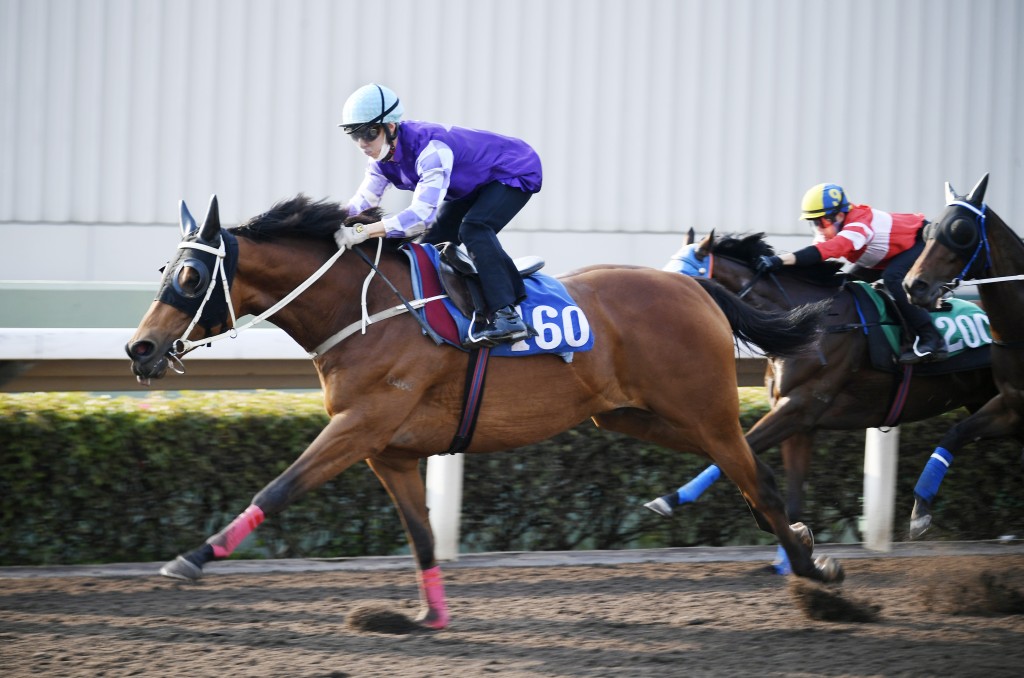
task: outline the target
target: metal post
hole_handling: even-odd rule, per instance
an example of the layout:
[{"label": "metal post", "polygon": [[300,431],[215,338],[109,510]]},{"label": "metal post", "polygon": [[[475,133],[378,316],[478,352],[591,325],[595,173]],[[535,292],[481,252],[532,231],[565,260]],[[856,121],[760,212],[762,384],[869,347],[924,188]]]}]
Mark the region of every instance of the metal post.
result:
[{"label": "metal post", "polygon": [[464,453],[452,455],[436,455],[428,458],[426,472],[426,501],[435,540],[435,559],[451,561],[458,560],[460,540],[460,529],[463,477]]},{"label": "metal post", "polygon": [[867,429],[866,434],[864,472],[864,544],[867,549],[885,552],[892,550],[892,541],[897,465],[899,449],[899,428],[895,427],[885,432],[876,428]]}]

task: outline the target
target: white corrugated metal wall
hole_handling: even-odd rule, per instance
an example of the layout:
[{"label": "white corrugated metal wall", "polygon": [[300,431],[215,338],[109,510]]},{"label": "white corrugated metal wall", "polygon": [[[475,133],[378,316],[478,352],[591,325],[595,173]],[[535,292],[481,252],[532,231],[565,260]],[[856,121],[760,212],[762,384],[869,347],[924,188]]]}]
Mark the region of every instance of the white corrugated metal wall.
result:
[{"label": "white corrugated metal wall", "polygon": [[[398,91],[410,117],[484,128],[525,138],[542,153],[545,187],[501,237],[512,254],[536,253],[548,258],[556,272],[581,263],[618,262],[661,266],[686,227],[769,231],[779,244],[800,244],[807,231],[796,219],[799,198],[809,185],[826,180],[842,181],[853,199],[896,211],[939,212],[945,179],[964,191],[985,171],[992,172],[988,202],[1011,223],[1024,228],[1024,3],[1013,0],[379,0],[0,0],[0,268],[0,278],[150,280],[176,240],[176,201],[183,197],[201,212],[210,193],[218,193],[225,222],[238,222],[297,192],[345,201],[359,182],[363,161],[336,126],[343,101],[355,87],[375,79]],[[386,205],[404,206],[409,194],[395,193]]]}]

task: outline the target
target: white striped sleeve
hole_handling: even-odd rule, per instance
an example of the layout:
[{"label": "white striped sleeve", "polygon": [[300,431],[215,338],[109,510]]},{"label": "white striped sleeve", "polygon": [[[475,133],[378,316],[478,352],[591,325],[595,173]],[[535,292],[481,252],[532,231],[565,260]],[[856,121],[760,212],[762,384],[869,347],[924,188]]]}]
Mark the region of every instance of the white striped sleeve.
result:
[{"label": "white striped sleeve", "polygon": [[352,216],[372,207],[378,207],[384,193],[391,185],[390,181],[378,171],[376,163],[368,163],[363,179],[355,194],[348,202],[348,215]]},{"label": "white striped sleeve", "polygon": [[418,181],[409,207],[395,215],[383,220],[387,237],[407,237],[417,235],[425,231],[436,218],[438,209],[445,196],[449,186],[454,160],[453,152],[449,146],[438,140],[431,140],[419,155],[416,162]]}]

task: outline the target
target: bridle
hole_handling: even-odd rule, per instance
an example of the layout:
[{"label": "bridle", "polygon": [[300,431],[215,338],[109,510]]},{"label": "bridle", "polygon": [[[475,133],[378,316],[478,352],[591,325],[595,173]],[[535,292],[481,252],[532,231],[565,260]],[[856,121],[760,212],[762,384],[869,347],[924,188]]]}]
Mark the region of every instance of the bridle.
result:
[{"label": "bridle", "polygon": [[[181,357],[199,346],[208,345],[228,337],[234,338],[281,310],[322,277],[347,250],[339,249],[313,273],[287,295],[265,311],[241,326],[237,326],[237,321],[231,298],[229,277],[227,273],[225,239],[223,231],[218,248],[201,243],[187,241],[179,243],[178,249],[195,249],[215,255],[216,259],[204,298],[181,337],[173,342],[167,355],[178,367],[171,366],[177,373],[184,373]],[[371,270],[364,281],[361,292],[361,318],[330,337],[308,353],[310,358],[317,358],[357,331],[366,332],[366,327],[375,322],[407,312],[411,313],[426,333],[439,344],[443,341],[421,316],[413,311],[428,303],[448,296],[440,295],[424,299],[406,300],[392,283],[377,268],[383,247],[383,239],[378,239],[376,262],[372,261],[359,249],[354,250],[369,266]],[[226,304],[231,325],[227,331],[195,341],[187,339],[199,321],[203,311],[214,290],[218,274],[223,286]],[[374,314],[368,314],[366,298],[369,282],[378,273],[402,303]]]},{"label": "bridle", "polygon": [[[181,337],[173,342],[168,356],[180,363],[180,357],[201,345],[210,345],[225,338],[235,338],[242,332],[251,328],[285,307],[324,275],[345,251],[341,249],[336,252],[316,271],[287,295],[265,311],[241,326],[237,326],[237,320],[230,294],[230,284],[226,271],[225,258],[226,260],[225,239],[222,232],[219,247],[215,248],[202,243],[185,241],[178,244],[178,249],[196,249],[215,255],[216,259],[205,296]],[[200,320],[203,310],[217,285],[218,273],[224,292],[225,300],[231,324],[228,330],[219,334],[196,341],[191,341],[188,337]]]},{"label": "bridle", "polygon": [[942,223],[926,226],[926,237],[933,238],[948,249],[966,259],[967,263],[961,271],[951,282],[943,287],[951,291],[962,284],[977,285],[1003,281],[995,278],[979,279],[964,283],[964,279],[974,266],[980,255],[984,250],[984,264],[981,271],[991,270],[991,251],[986,228],[986,217],[987,207],[984,203],[979,208],[968,202],[961,200],[952,200],[946,204],[966,209],[975,215],[976,229],[975,236],[977,243],[972,242],[958,243],[953,232],[954,220],[943,219]]}]

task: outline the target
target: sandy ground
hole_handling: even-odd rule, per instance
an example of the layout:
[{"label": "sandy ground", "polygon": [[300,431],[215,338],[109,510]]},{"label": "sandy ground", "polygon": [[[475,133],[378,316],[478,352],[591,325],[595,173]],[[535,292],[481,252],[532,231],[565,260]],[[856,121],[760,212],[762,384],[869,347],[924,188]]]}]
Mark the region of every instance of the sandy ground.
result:
[{"label": "sandy ground", "polygon": [[419,608],[414,574],[409,567],[356,571],[212,573],[196,584],[184,584],[156,576],[0,576],[0,676],[386,676],[391,677],[472,676],[1019,676],[1024,669],[1024,556],[1019,549],[1005,555],[866,557],[842,561],[848,577],[841,586],[824,589],[874,618],[869,622],[825,621],[808,615],[809,588],[768,572],[759,562],[628,562],[594,565],[447,567],[446,588],[454,621],[442,632],[385,633],[356,626],[356,620],[377,619],[380,609],[413,617]]}]

